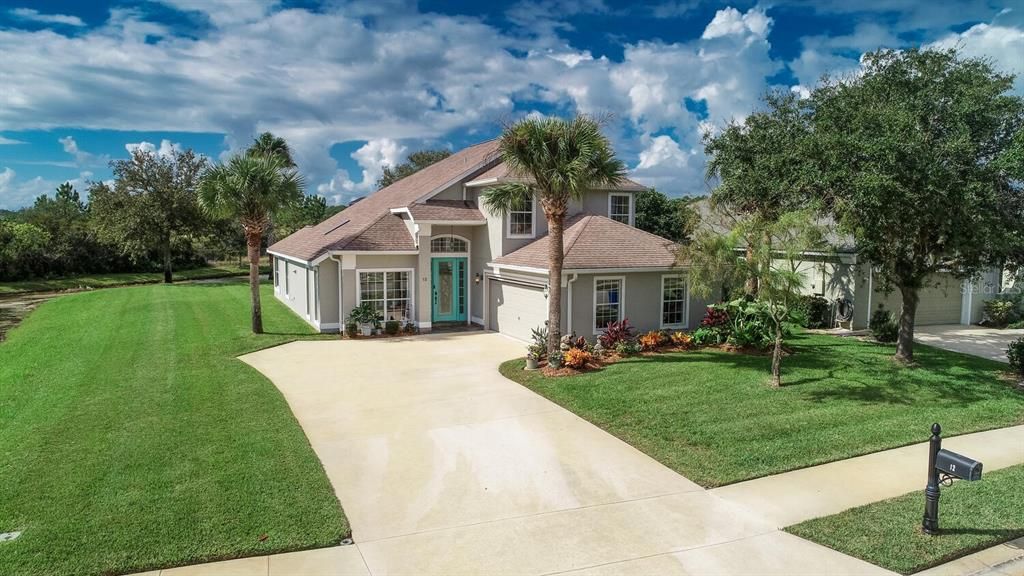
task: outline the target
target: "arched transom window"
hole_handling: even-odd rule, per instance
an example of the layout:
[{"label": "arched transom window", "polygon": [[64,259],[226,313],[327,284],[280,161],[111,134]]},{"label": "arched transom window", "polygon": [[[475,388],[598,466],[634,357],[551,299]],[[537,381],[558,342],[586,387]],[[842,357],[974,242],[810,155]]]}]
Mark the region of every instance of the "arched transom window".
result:
[{"label": "arched transom window", "polygon": [[439,236],[431,239],[431,252],[436,253],[464,253],[468,252],[468,244],[466,240],[455,236]]}]

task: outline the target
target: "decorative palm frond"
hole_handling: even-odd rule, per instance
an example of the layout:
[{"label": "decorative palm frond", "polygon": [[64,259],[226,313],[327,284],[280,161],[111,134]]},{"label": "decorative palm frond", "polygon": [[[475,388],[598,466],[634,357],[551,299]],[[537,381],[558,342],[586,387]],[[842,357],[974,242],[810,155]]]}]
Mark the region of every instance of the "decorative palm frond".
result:
[{"label": "decorative palm frond", "polygon": [[516,208],[530,203],[534,194],[532,186],[521,183],[506,183],[486,189],[481,196],[485,208],[492,213],[504,216]]},{"label": "decorative palm frond", "polygon": [[223,218],[233,217],[251,225],[261,222],[264,226],[272,213],[301,199],[304,187],[304,178],[292,168],[288,168],[279,156],[252,155],[248,154],[233,157],[228,163],[211,167],[204,175],[198,188],[200,205],[210,215]]}]

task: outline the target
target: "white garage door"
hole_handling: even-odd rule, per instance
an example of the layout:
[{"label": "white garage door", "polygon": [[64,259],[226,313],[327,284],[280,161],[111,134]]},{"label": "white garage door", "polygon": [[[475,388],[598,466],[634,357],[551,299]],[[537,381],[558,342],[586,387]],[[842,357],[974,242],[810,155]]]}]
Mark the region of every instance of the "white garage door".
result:
[{"label": "white garage door", "polygon": [[489,293],[490,303],[489,319],[490,329],[525,341],[530,341],[532,329],[543,326],[547,318],[547,301],[541,288],[492,280]]},{"label": "white garage door", "polygon": [[921,325],[951,324],[959,324],[961,320],[961,308],[962,304],[961,281],[948,274],[942,274],[929,279],[925,287],[921,289],[916,319],[916,324]]}]

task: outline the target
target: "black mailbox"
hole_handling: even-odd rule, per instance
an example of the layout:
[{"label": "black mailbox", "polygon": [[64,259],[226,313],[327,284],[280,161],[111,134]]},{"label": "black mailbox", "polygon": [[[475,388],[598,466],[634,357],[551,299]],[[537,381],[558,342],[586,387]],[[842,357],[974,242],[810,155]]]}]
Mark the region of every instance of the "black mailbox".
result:
[{"label": "black mailbox", "polygon": [[976,481],[981,479],[982,473],[982,463],[948,450],[944,449],[940,449],[936,457],[936,469],[943,473],[956,478],[968,481]]}]

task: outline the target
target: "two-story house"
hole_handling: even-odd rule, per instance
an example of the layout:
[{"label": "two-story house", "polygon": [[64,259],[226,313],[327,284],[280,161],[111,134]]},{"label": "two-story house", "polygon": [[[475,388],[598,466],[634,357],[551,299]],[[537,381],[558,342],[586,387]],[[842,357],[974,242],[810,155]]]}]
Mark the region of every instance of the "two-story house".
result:
[{"label": "two-story house", "polygon": [[[474,324],[527,341],[533,328],[545,325],[552,288],[548,282],[547,221],[536,202],[505,215],[491,214],[479,199],[484,190],[510,177],[498,154],[498,141],[488,141],[465,149],[366,197],[316,226],[307,227],[272,245],[275,295],[322,332],[340,330],[354,307],[369,301],[389,319],[415,323],[423,332],[448,323]],[[683,268],[677,268],[674,243],[634,227],[634,194],[645,188],[628,180],[616,188],[591,190],[571,207],[564,234],[563,332],[594,337],[610,321],[627,318],[640,330],[696,327],[704,313],[704,303],[690,298]]]}]

